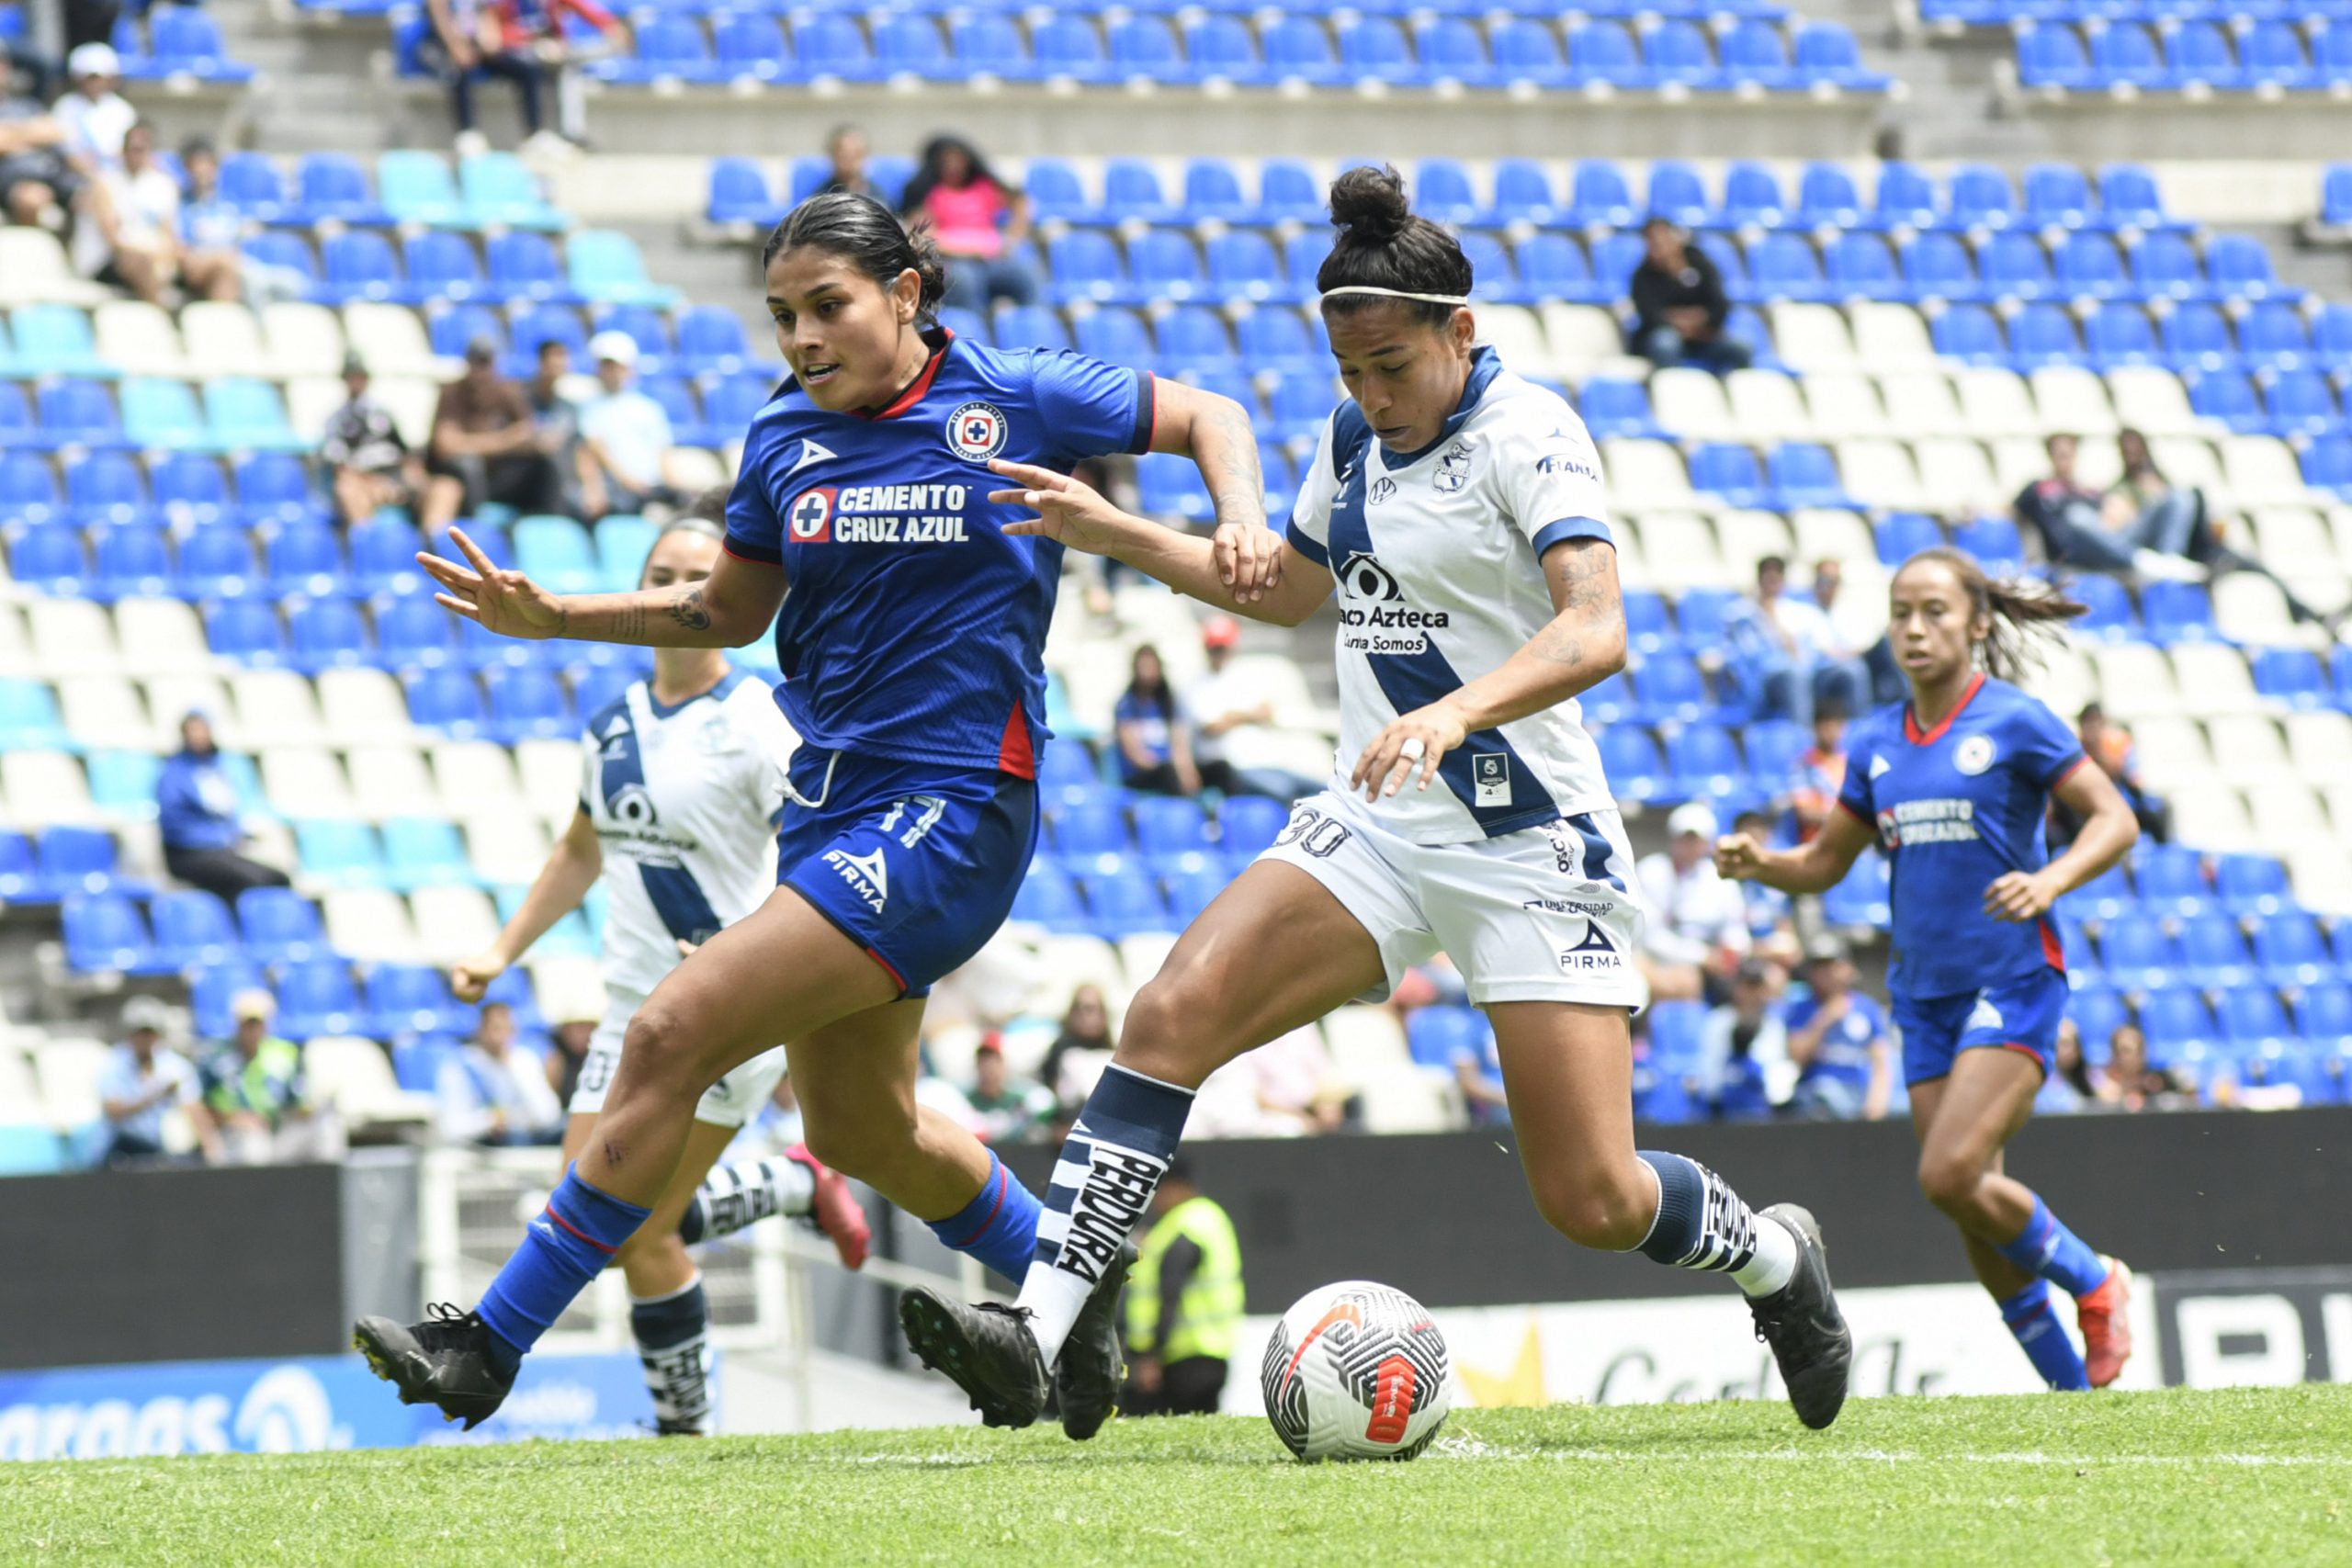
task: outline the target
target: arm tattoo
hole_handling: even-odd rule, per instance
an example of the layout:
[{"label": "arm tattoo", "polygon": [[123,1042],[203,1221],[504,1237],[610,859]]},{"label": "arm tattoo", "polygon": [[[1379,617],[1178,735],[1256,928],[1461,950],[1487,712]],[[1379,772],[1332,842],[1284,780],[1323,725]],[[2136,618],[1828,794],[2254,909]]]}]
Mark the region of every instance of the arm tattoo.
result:
[{"label": "arm tattoo", "polygon": [[668,615],[679,626],[691,631],[707,631],[711,627],[712,618],[705,604],[704,586],[696,583],[674,597],[668,606]]},{"label": "arm tattoo", "polygon": [[646,629],[646,618],[643,607],[632,604],[621,607],[615,615],[612,636],[614,641],[628,643],[639,643],[643,641]]},{"label": "arm tattoo", "polygon": [[1586,657],[1580,629],[1597,621],[1622,620],[1622,602],[1616,577],[1613,547],[1599,539],[1568,540],[1546,554],[1547,570],[1559,604],[1558,615],[1532,641],[1532,651],[1547,661],[1570,666],[1581,664]]},{"label": "arm tattoo", "polygon": [[[1263,518],[1264,485],[1253,432],[1245,410],[1222,398],[1203,422],[1223,437],[1223,449],[1216,454],[1207,479],[1219,522],[1261,522]],[[1196,456],[1202,445],[1196,435],[1193,446]]]}]

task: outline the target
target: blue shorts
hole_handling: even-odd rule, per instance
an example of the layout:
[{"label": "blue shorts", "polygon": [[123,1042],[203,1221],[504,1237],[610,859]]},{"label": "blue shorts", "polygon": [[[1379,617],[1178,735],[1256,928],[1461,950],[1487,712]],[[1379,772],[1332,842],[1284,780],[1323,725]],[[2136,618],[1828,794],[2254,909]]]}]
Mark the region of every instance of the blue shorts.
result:
[{"label": "blue shorts", "polygon": [[991,769],[967,769],[831,752],[803,745],[791,759],[789,780],[799,799],[787,798],[779,832],[778,882],[793,888],[892,975],[908,998],[927,996],[933,983],[969,959],[1001,927],[1035,852],[1039,833],[1039,798],[1034,781]]},{"label": "blue shorts", "polygon": [[2055,1041],[2070,990],[2065,975],[2049,967],[2001,981],[1979,992],[1925,998],[1894,996],[1892,1016],[1900,1039],[1905,1087],[1948,1076],[1959,1053],[1974,1048],[2005,1048],[2023,1052],[2039,1063],[2045,1079],[2053,1068]]}]

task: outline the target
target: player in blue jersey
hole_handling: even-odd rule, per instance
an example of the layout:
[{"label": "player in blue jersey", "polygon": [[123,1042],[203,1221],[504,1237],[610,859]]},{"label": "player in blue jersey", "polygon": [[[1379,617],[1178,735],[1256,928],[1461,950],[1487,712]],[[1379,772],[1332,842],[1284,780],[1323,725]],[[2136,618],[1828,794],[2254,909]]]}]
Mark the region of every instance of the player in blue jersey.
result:
[{"label": "player in blue jersey", "polygon": [[1732,1276],[1805,1425],[1829,1426],[1845,1400],[1851,1348],[1812,1216],[1790,1204],[1754,1212],[1722,1178],[1681,1155],[1637,1149],[1632,1115],[1630,1012],[1646,998],[1635,954],[1644,914],[1624,832],[1575,696],[1623,666],[1626,631],[1598,454],[1577,415],[1556,393],[1512,375],[1476,337],[1470,261],[1450,232],[1410,211],[1395,170],[1354,168],[1331,187],[1335,245],[1317,276],[1332,350],[1350,396],[1329,419],[1287,531],[1280,585],[1261,602],[1241,602],[1222,581],[1207,547],[1125,514],[1076,481],[1014,464],[1008,496],[1040,512],[1029,528],[1121,559],[1192,596],[1263,620],[1296,626],[1337,592],[1340,748],[1329,788],[1299,804],[1279,840],[1196,919],[1128,1010],[1116,1052],[1064,1143],[1018,1303],[976,1307],[919,1288],[901,1298],[910,1343],[1005,1425],[1033,1421],[1080,1339],[1076,1328],[1174,1156],[1196,1088],[1221,1064],[1362,997],[1384,999],[1408,967],[1443,946],[1492,1022],[1526,1179],[1543,1217],[1574,1243]]},{"label": "player in blue jersey", "polygon": [[[492,561],[454,530],[465,564],[422,556],[449,609],[502,634],[677,647],[741,646],[774,626],[784,680],[775,695],[796,733],[775,891],[665,976],[628,1026],[619,1065],[587,1145],[473,1313],[444,1308],[421,1325],[361,1325],[358,1345],[403,1396],[478,1423],[503,1401],[522,1356],[645,1219],[677,1168],[700,1095],[729,1070],[782,1043],[816,1158],[874,1187],[955,1247],[1017,1278],[1033,1249],[1038,1202],[967,1131],[915,1101],[920,1021],[930,985],[977,952],[1003,920],[1038,838],[1036,755],[1045,739],[1042,649],[1060,574],[1061,547],[1007,529],[1026,510],[991,498],[989,460],[1002,457],[1065,473],[1087,457],[1149,449],[1193,457],[1218,508],[1214,549],[1227,582],[1252,598],[1272,586],[1278,560],[1247,414],[1228,400],[1064,352],[994,350],[956,339],[933,322],[945,277],[937,252],[868,197],[832,192],[801,204],[772,233],[765,250],[766,301],[791,378],[752,421],[729,508],[725,553],[707,581],[632,593],[557,596]],[[1118,1363],[1114,1276],[1092,1303],[1061,1388],[1066,1427],[1086,1437],[1112,1412]]]},{"label": "player in blue jersey", "polygon": [[[1915,1126],[1922,1144],[1917,1177],[1928,1199],[1959,1227],[1972,1265],[2037,1371],[2053,1389],[2111,1383],[2131,1352],[2128,1269],[2093,1251],[2052,1215],[2040,1196],[2004,1172],[2002,1149],[2023,1125],[2050,1070],[2068,991],[2058,935],[2048,916],[2057,898],[2111,867],[2137,840],[2133,811],[2061,719],[2009,682],[2030,659],[2034,636],[2085,609],[2046,586],[1990,581],[1967,555],[1939,547],[1912,557],[1892,582],[1890,640],[1912,691],[1909,702],[1877,712],[1850,731],[1838,809],[1807,845],[1774,851],[1742,834],[1718,842],[1718,870],[1793,893],[1821,893],[1838,883],[1873,840],[1891,857],[1893,924],[1889,987]],[[2050,859],[2042,824],[2053,796],[2086,822],[2072,847]],[[2052,1283],[2074,1296],[2085,1350],[2078,1356],[2049,1303]]]}]

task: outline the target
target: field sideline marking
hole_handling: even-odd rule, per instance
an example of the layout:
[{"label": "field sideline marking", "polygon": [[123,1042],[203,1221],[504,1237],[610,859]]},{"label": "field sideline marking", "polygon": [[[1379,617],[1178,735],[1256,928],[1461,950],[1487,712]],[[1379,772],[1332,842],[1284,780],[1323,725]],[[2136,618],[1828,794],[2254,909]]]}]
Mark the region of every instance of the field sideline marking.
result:
[{"label": "field sideline marking", "polygon": [[[2205,1465],[2352,1468],[2352,1455],[2221,1453],[2199,1455],[2111,1454],[2098,1455],[2064,1455],[2032,1451],[1941,1454],[1875,1450],[1810,1451],[1795,1450],[1713,1450],[1672,1456],[1677,1463],[1766,1461],[2014,1465],[2095,1466],[2121,1464],[2166,1467]],[[1653,1461],[1661,1456],[1649,1450],[1521,1450],[1500,1448],[1468,1437],[1440,1440],[1430,1450],[1431,1457],[1454,1460]]]}]

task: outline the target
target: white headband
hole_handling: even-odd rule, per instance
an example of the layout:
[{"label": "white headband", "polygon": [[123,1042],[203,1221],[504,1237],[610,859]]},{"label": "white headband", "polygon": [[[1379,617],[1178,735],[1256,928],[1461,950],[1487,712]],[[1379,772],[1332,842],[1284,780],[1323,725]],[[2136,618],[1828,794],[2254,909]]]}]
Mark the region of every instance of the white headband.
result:
[{"label": "white headband", "polygon": [[1382,297],[1456,307],[1466,307],[1470,301],[1466,296],[1454,296],[1398,290],[1369,286],[1344,286],[1322,292],[1320,299],[1327,299],[1336,297],[1351,295]]}]

